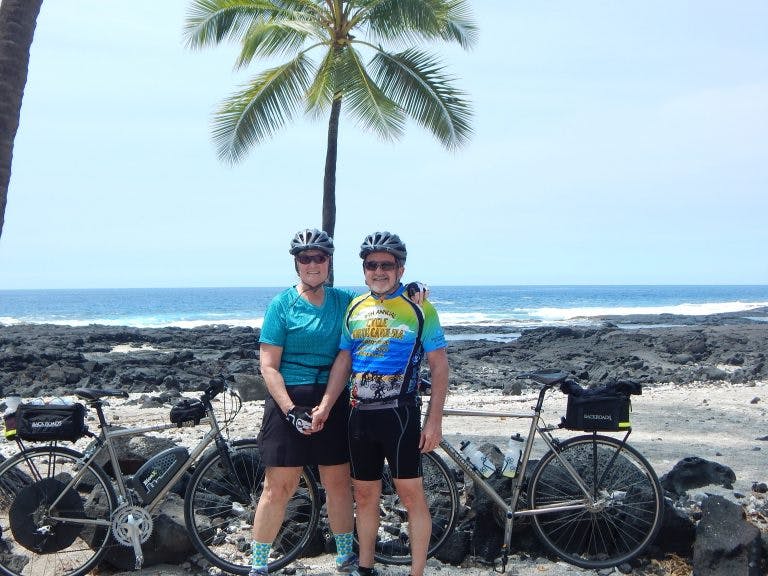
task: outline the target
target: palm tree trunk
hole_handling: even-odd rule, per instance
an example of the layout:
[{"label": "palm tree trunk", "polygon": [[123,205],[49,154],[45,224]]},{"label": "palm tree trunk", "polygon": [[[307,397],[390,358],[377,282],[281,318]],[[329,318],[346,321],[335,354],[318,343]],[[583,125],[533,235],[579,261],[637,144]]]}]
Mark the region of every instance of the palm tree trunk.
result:
[{"label": "palm tree trunk", "polygon": [[328,130],[327,149],[325,168],[323,194],[322,217],[322,229],[333,237],[335,231],[336,211],[335,189],[336,185],[336,172],[338,141],[338,132],[341,103],[341,98],[337,97],[332,104]]},{"label": "palm tree trunk", "polygon": [[14,140],[18,129],[23,94],[27,79],[30,51],[37,20],[43,0],[1,0],[0,5],[0,237],[2,232],[11,172]]},{"label": "palm tree trunk", "polygon": [[[341,94],[332,101],[331,112],[329,122],[323,192],[322,217],[322,229],[332,237],[335,231],[336,211],[336,200],[335,196],[336,180],[336,171],[338,144],[338,132],[341,104]],[[328,281],[329,285],[333,286],[333,269],[331,265]]]}]

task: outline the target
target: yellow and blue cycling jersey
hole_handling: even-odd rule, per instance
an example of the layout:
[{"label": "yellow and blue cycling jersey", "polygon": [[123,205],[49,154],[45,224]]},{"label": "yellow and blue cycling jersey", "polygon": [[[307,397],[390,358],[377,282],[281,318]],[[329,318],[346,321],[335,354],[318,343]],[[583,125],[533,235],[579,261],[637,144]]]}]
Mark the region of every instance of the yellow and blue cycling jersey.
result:
[{"label": "yellow and blue cycling jersey", "polygon": [[347,309],[341,335],[340,349],[349,351],[352,357],[350,392],[352,405],[382,402],[416,396],[419,367],[424,353],[446,347],[445,337],[434,307],[426,300],[421,308],[406,298],[402,284],[394,293],[380,300],[369,293],[355,298]]}]

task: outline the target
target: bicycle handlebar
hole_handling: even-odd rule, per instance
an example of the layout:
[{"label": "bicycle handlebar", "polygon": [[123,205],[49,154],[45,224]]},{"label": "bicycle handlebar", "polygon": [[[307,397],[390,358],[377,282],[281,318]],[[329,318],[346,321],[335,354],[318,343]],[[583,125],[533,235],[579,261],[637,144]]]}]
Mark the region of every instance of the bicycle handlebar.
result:
[{"label": "bicycle handlebar", "polygon": [[206,389],[203,394],[203,399],[207,400],[211,400],[226,389],[226,385],[225,380],[221,377],[210,379],[209,385]]}]

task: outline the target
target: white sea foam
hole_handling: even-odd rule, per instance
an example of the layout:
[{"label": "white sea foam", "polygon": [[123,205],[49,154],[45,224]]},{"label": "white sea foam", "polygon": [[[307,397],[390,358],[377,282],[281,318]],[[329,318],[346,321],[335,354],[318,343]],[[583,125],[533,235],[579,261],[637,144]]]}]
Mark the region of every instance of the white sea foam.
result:
[{"label": "white sea foam", "polygon": [[92,325],[117,326],[125,326],[135,328],[155,328],[174,327],[191,329],[204,326],[219,325],[234,327],[243,327],[262,328],[263,318],[236,319],[226,318],[187,320],[173,320],[154,317],[131,317],[115,319],[94,318],[84,319],[53,320],[47,319],[38,321],[31,319],[20,319],[9,317],[0,317],[0,325],[37,324],[47,324],[63,326],[80,327]]},{"label": "white sea foam", "polygon": [[626,307],[587,307],[565,308],[542,308],[531,310],[531,316],[538,317],[544,320],[571,320],[579,318],[587,318],[601,316],[617,316],[643,314],[657,315],[662,314],[672,314],[696,316],[747,311],[762,307],[768,306],[768,302],[736,302],[705,303],[695,304],[686,303],[668,306]]},{"label": "white sea foam", "polygon": [[226,319],[222,318],[214,321],[210,319],[206,320],[177,321],[165,324],[167,326],[183,328],[193,328],[214,325],[223,325],[233,327],[242,327],[261,328],[263,322],[263,318],[240,319]]},{"label": "white sea foam", "polygon": [[587,318],[552,318],[546,319],[531,317],[522,317],[496,313],[485,313],[475,312],[467,313],[445,312],[438,312],[440,320],[442,326],[506,326],[518,329],[540,326],[544,324],[550,326],[567,325],[572,326],[576,325],[581,326],[595,325],[600,322]]}]

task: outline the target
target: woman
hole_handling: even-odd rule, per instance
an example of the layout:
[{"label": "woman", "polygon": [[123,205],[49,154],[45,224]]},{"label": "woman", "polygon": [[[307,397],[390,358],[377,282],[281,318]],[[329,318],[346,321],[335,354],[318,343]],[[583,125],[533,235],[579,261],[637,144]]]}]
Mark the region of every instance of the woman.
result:
[{"label": "woman", "polygon": [[[354,522],[346,426],[349,412],[349,399],[346,390],[341,394],[320,431],[310,434],[312,407],[317,406],[324,393],[330,368],[337,354],[343,315],[355,293],[325,285],[329,275],[334,248],[332,239],[326,232],[315,229],[305,229],[296,233],[289,248],[299,279],[298,284],[283,291],[274,298],[266,312],[260,338],[260,367],[268,390],[259,442],[263,462],[266,467],[264,489],[254,517],[251,576],[266,574],[270,549],[283,521],[287,502],[295,492],[303,465],[316,464],[326,493],[328,517],[337,548],[336,571],[348,573],[357,568],[357,557],[352,551]],[[417,285],[415,290],[414,302],[423,300],[423,286]]]}]

